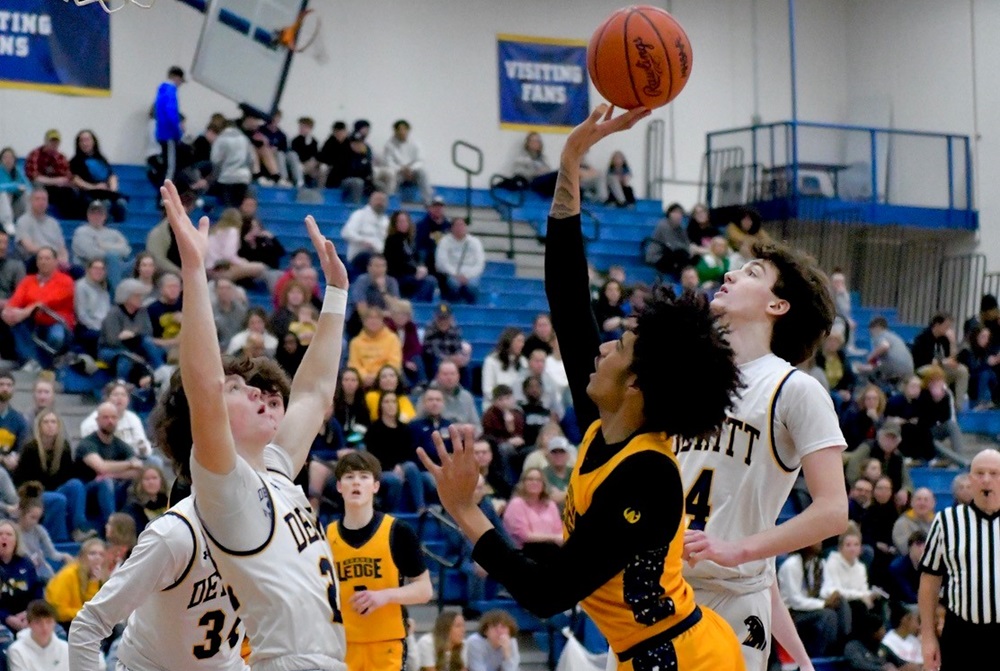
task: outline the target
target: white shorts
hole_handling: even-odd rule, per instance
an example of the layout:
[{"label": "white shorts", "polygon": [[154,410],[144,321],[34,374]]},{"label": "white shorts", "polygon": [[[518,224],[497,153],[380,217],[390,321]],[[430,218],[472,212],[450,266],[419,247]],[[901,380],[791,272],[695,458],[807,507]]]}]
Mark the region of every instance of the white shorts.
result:
[{"label": "white shorts", "polygon": [[766,671],[771,642],[771,594],[769,589],[743,594],[702,588],[694,590],[697,604],[710,608],[728,622],[739,639],[747,671]]}]

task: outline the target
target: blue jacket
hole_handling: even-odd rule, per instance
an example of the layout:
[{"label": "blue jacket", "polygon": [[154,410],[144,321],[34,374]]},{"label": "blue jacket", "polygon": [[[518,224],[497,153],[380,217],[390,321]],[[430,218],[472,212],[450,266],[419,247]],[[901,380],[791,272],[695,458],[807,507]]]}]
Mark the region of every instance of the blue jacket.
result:
[{"label": "blue jacket", "polygon": [[14,451],[19,451],[30,438],[31,434],[27,421],[23,415],[8,405],[6,412],[0,414],[0,454],[5,454]]},{"label": "blue jacket", "polygon": [[156,126],[156,138],[157,142],[180,141],[183,135],[181,124],[176,84],[167,80],[161,84],[157,92],[155,104]]},{"label": "blue jacket", "polygon": [[43,598],[43,586],[37,575],[32,561],[28,558],[14,555],[9,563],[0,562],[0,622],[4,621],[9,616],[24,612],[31,601]]},{"label": "blue jacket", "polygon": [[30,182],[27,178],[22,165],[15,164],[14,171],[14,175],[12,175],[2,168],[0,168],[0,192],[12,193],[16,193],[22,190],[26,191],[30,191],[32,187]]},{"label": "blue jacket", "polygon": [[[442,432],[442,436],[448,440],[446,430],[452,423],[444,418],[440,419],[436,428],[433,422],[428,416],[420,419],[415,419],[410,422],[409,427],[413,437],[414,450],[418,447],[422,447],[431,459],[436,463],[440,463],[436,448],[433,443],[432,434],[435,430]],[[419,462],[418,465],[422,471],[424,469],[423,462]]]}]

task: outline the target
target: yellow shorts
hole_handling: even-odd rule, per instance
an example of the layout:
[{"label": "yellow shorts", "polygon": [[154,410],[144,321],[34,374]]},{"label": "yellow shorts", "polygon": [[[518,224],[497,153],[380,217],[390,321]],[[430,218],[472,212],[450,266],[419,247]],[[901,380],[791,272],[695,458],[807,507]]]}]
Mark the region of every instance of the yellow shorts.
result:
[{"label": "yellow shorts", "polygon": [[345,656],[345,662],[349,671],[399,671],[403,670],[405,651],[404,642],[400,640],[389,641],[360,643],[348,641]]},{"label": "yellow shorts", "polygon": [[676,669],[680,671],[745,671],[745,666],[738,639],[729,624],[713,611],[701,605],[702,617],[699,622],[683,633],[658,645],[646,649],[627,661],[619,661],[617,671],[652,671],[656,669]]}]

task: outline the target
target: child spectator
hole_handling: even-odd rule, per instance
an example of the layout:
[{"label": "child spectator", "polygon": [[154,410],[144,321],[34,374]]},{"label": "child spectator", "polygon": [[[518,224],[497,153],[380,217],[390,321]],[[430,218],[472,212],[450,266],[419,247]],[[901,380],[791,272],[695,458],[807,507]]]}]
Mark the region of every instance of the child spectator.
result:
[{"label": "child spectator", "polygon": [[862,540],[861,532],[856,525],[849,523],[846,531],[839,536],[838,549],[829,555],[824,564],[822,585],[820,591],[820,598],[827,599],[836,592],[850,604],[852,615],[852,621],[860,621],[874,606],[878,594],[870,587],[866,565],[860,559]]},{"label": "child spectator", "polygon": [[401,423],[408,424],[417,414],[411,400],[406,396],[404,387],[397,369],[389,365],[384,365],[379,369],[375,388],[365,393],[365,401],[369,410],[371,421],[375,423],[379,414],[379,405],[381,394],[385,392],[392,392],[398,398],[399,414],[398,418]]},{"label": "child spectator", "polygon": [[243,227],[243,218],[239,210],[233,206],[224,210],[209,231],[207,248],[205,252],[205,266],[211,279],[225,278],[235,282],[260,279],[266,274],[267,266],[263,263],[246,259],[239,255],[242,242],[241,234]]},{"label": "child spectator", "polygon": [[25,555],[32,561],[39,579],[44,583],[55,576],[49,561],[65,563],[75,559],[70,555],[57,551],[46,528],[40,524],[45,511],[42,495],[42,485],[36,481],[26,483],[19,488],[18,521]]},{"label": "child spectator", "polygon": [[881,652],[885,652],[888,660],[901,660],[904,664],[897,664],[897,668],[918,670],[922,670],[923,659],[921,643],[919,636],[919,614],[915,605],[901,609],[890,618],[896,623],[894,628],[886,633],[881,642]]},{"label": "child spectator", "polygon": [[493,388],[491,405],[487,408],[482,417],[483,436],[496,445],[503,462],[509,482],[515,482],[521,471],[525,458],[533,445],[527,445],[524,437],[525,421],[523,413],[517,405],[511,388],[502,383]]},{"label": "child spectator", "polygon": [[728,249],[724,238],[717,236],[709,242],[709,251],[698,258],[695,266],[702,288],[709,289],[716,289],[723,283],[725,274],[729,271],[730,264],[728,256]]},{"label": "child spectator", "polygon": [[847,451],[853,451],[862,443],[875,437],[877,427],[882,423],[886,408],[886,398],[884,393],[877,385],[867,384],[856,397],[855,404],[846,410],[841,421],[841,425],[847,445]]},{"label": "child spectator", "polygon": [[468,654],[468,671],[519,671],[520,657],[517,639],[518,627],[513,617],[505,611],[496,609],[483,613],[480,617],[478,630],[468,637],[466,643]]},{"label": "child spectator", "polygon": [[147,525],[165,513],[168,507],[168,486],[162,470],[156,465],[147,465],[143,468],[141,476],[133,483],[130,494],[130,499],[122,511],[130,516],[133,520],[136,535],[141,534]]},{"label": "child spectator", "polygon": [[26,612],[27,627],[31,632],[27,635],[21,635],[6,651],[8,671],[36,671],[43,668],[49,671],[69,671],[69,652],[68,643],[54,635],[56,623],[56,611],[44,600],[39,599],[29,603]]},{"label": "child spectator", "polygon": [[787,606],[805,647],[811,657],[823,657],[839,651],[850,633],[851,615],[847,602],[837,590],[823,597],[821,593],[824,580],[824,562],[822,558],[822,542],[788,555],[779,569],[777,578],[782,599]]},{"label": "child spectator", "polygon": [[606,182],[608,193],[607,204],[619,207],[626,207],[633,206],[636,201],[634,192],[631,186],[632,172],[622,151],[614,151],[610,158],[606,176]]},{"label": "child spectator", "polygon": [[468,670],[467,651],[465,644],[465,620],[461,613],[446,610],[437,616],[432,630],[419,638],[417,643],[420,671],[464,671]]},{"label": "child spectator", "polygon": [[268,321],[268,329],[279,341],[283,341],[284,337],[289,331],[289,327],[291,323],[298,320],[300,308],[308,303],[310,294],[307,288],[300,280],[296,279],[286,283],[279,298],[279,305]]},{"label": "child spectator", "polygon": [[57,621],[67,629],[85,603],[94,597],[107,578],[106,559],[106,545],[101,539],[89,539],[82,544],[76,560],[60,569],[45,588],[45,599],[55,608]]},{"label": "child spectator", "polygon": [[361,388],[360,374],[355,368],[346,367],[340,371],[340,378],[334,398],[333,409],[333,416],[339,423],[343,429],[347,443],[351,445],[357,445],[363,441],[371,420],[364,393]]}]

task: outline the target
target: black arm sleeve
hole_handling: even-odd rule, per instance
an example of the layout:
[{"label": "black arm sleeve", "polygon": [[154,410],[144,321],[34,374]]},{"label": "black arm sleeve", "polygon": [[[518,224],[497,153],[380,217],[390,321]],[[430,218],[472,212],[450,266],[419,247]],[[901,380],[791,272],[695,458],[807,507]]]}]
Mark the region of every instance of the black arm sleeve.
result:
[{"label": "black arm sleeve", "polygon": [[601,342],[600,332],[591,307],[588,272],[580,214],[563,219],[548,218],[545,258],[545,287],[554,329],[558,338],[581,435],[585,434],[588,428],[598,417],[597,409],[586,392],[590,373],[594,372],[594,360],[598,355]]},{"label": "black arm sleeve", "polygon": [[490,576],[505,586],[518,603],[539,617],[550,617],[571,608],[623,570],[640,552],[667,546],[675,536],[683,510],[682,484],[677,466],[667,455],[643,451],[624,460],[598,488],[587,512],[576,519],[575,527],[566,542],[544,563],[531,560],[504,542],[495,529],[484,534],[475,545],[472,558],[488,572]]},{"label": "black arm sleeve", "polygon": [[408,525],[396,519],[391,529],[389,538],[391,558],[404,578],[416,578],[423,574],[427,569],[420,543],[415,533]]}]

